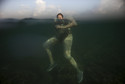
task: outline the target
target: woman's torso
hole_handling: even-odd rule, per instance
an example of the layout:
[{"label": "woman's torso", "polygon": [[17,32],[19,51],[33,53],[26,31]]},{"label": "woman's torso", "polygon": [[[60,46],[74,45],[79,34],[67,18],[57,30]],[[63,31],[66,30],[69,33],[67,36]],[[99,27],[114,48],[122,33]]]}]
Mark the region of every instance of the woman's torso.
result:
[{"label": "woman's torso", "polygon": [[[64,40],[70,33],[71,35],[71,28],[56,28],[56,35],[57,39],[62,40]],[[70,23],[70,21],[66,19],[57,19],[55,23],[55,25],[65,26],[66,25]]]}]

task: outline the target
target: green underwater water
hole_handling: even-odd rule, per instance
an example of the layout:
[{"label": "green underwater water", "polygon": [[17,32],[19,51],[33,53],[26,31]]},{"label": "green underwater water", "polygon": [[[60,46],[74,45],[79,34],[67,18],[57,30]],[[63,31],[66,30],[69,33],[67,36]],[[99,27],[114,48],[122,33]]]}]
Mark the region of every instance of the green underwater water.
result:
[{"label": "green underwater water", "polygon": [[[3,84],[66,84],[77,84],[76,72],[72,65],[67,61],[63,55],[63,47],[61,43],[57,44],[50,49],[53,51],[53,55],[55,62],[56,60],[57,65],[51,72],[47,72],[46,70],[49,65],[49,61],[48,56],[43,47],[43,44],[46,40],[55,35],[55,30],[53,20],[40,20],[34,19],[36,20],[24,20],[16,22],[14,22],[1,23],[5,25],[0,27],[0,83]],[[80,69],[84,71],[83,78],[84,76],[83,82],[80,84],[124,84],[125,82],[125,54],[124,56],[125,41],[124,39],[125,35],[124,30],[125,26],[125,22],[124,20],[120,20],[112,21],[114,20],[102,21],[83,21],[77,20],[78,26],[72,28],[73,38],[72,52],[71,52],[73,57],[74,57],[77,62]]]}]

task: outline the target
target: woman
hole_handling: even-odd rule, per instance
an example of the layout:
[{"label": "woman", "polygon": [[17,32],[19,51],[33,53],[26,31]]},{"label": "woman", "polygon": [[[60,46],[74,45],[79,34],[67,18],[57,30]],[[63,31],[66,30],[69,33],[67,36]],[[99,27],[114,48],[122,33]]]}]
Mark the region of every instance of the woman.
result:
[{"label": "woman", "polygon": [[55,37],[52,37],[45,42],[44,45],[45,48],[49,57],[50,61],[50,65],[48,69],[48,71],[51,71],[56,65],[53,59],[51,49],[50,51],[50,47],[58,42],[63,42],[64,44],[64,52],[65,58],[69,60],[69,61],[73,66],[76,70],[77,72],[78,82],[80,83],[82,81],[83,77],[83,72],[79,69],[77,64],[73,57],[71,55],[71,51],[73,36],[72,37],[71,27],[76,26],[77,24],[75,20],[74,19],[70,20],[66,19],[63,18],[63,14],[59,13],[58,15],[57,13],[57,19],[55,21],[55,25],[57,32],[57,33]]}]

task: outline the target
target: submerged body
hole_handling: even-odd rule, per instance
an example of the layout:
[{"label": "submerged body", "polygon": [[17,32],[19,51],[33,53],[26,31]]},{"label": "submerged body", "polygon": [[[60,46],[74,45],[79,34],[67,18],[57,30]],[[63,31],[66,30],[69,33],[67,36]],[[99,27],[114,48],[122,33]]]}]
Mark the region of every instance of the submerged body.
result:
[{"label": "submerged body", "polygon": [[[71,28],[56,28],[57,34],[56,32],[56,37],[59,41],[63,41],[70,33],[71,35]],[[71,21],[67,19],[60,19],[62,20],[58,19],[56,20],[55,21],[55,25],[58,25],[63,26],[68,25]]]},{"label": "submerged body", "polygon": [[79,84],[82,80],[83,74],[83,73],[78,67],[77,63],[76,62],[72,56],[71,55],[71,49],[72,45],[73,37],[71,30],[71,27],[78,25],[77,24],[74,19],[70,20],[68,19],[64,19],[60,16],[59,15],[55,21],[56,33],[57,34],[53,37],[52,37],[45,42],[44,45],[45,48],[49,57],[50,61],[50,68],[49,66],[48,71],[51,71],[56,65],[53,59],[51,49],[50,51],[50,47],[54,45],[59,42],[63,42],[64,46],[64,54],[66,59],[69,60],[69,61],[77,71],[78,74],[77,75]]}]

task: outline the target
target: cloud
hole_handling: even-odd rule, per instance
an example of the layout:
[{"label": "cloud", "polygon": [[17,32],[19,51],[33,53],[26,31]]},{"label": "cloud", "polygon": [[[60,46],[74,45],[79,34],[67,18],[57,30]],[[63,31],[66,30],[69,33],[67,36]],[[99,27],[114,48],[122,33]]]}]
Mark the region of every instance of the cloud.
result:
[{"label": "cloud", "polygon": [[100,4],[97,10],[98,13],[105,14],[111,14],[116,13],[114,14],[119,13],[123,12],[123,7],[122,9],[124,2],[123,0],[101,0]]},{"label": "cloud", "polygon": [[35,4],[36,2],[36,6],[33,16],[35,17],[40,15],[45,11],[46,7],[46,2],[42,0],[36,0]]},{"label": "cloud", "polygon": [[[19,19],[32,17],[35,18],[54,18],[57,13],[62,11],[60,7],[61,6],[57,6],[52,4],[47,5],[46,2],[47,1],[41,0],[33,0],[35,1],[31,4],[25,3],[17,3],[19,4],[12,6],[16,8],[16,10],[13,9],[9,6],[8,7],[8,8],[6,9],[8,10],[4,10],[0,11],[1,13],[0,14],[0,18],[19,18]],[[9,7],[11,8],[11,11],[9,10],[8,9]],[[12,10],[14,12],[11,12]],[[11,4],[13,4],[12,2]]]},{"label": "cloud", "polygon": [[48,4],[45,0],[34,0],[34,1],[30,3],[29,1],[29,3],[21,2],[17,3],[12,0],[12,2],[9,2],[4,5],[0,15],[0,18],[19,18],[19,19],[32,17],[35,18],[55,18],[57,13],[61,13],[60,12],[64,14],[64,15],[68,15],[68,14],[72,15],[75,14],[75,11],[71,10],[63,10],[63,7],[62,9],[61,5]]},{"label": "cloud", "polygon": [[43,0],[36,0],[36,7],[34,11],[33,12],[33,17],[36,18],[54,18],[55,17],[57,13],[62,12],[62,10],[60,6],[58,5],[59,6],[51,4],[47,5],[45,1]]},{"label": "cloud", "polygon": [[80,19],[88,20],[89,18],[89,20],[98,19],[120,19],[125,17],[124,15],[125,13],[125,0],[99,0],[101,1],[97,4],[99,5],[97,5],[91,10],[84,12],[81,13],[77,15],[77,18]]},{"label": "cloud", "polygon": [[36,7],[34,11],[33,12],[33,17],[36,18],[52,18],[58,13],[62,11],[60,7],[60,6],[53,5],[51,4],[52,5],[47,5],[45,1],[43,0],[36,0]]}]

